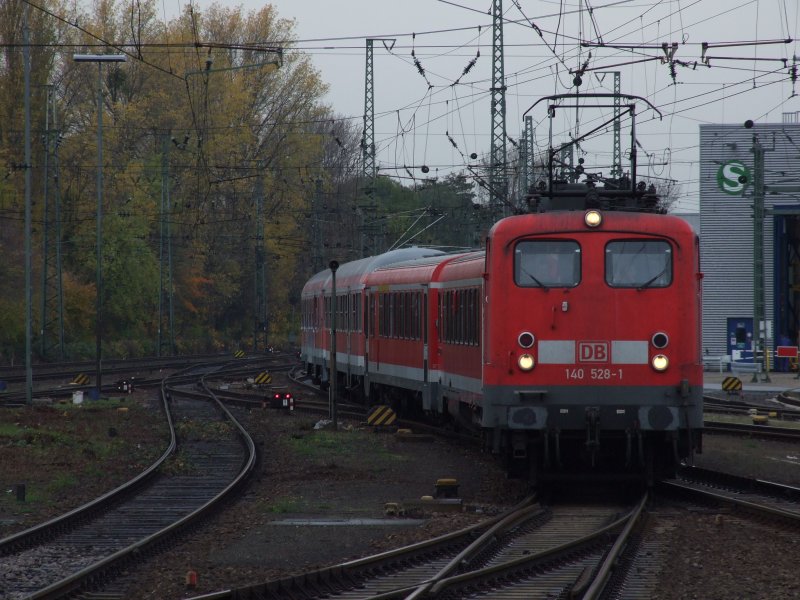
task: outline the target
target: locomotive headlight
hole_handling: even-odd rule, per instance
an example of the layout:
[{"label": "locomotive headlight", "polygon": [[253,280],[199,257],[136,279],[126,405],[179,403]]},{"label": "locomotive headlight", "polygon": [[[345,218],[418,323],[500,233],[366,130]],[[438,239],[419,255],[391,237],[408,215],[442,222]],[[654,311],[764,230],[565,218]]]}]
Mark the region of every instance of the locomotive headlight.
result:
[{"label": "locomotive headlight", "polygon": [[602,216],[600,212],[596,210],[590,210],[585,213],[584,218],[585,223],[587,227],[594,228],[598,227],[602,222]]},{"label": "locomotive headlight", "polygon": [[532,355],[527,353],[519,356],[518,361],[518,365],[521,370],[526,371],[530,371],[535,365],[534,359]]},{"label": "locomotive headlight", "polygon": [[658,354],[653,357],[651,363],[652,367],[657,371],[661,372],[666,370],[669,365],[669,361],[667,357],[662,354]]}]

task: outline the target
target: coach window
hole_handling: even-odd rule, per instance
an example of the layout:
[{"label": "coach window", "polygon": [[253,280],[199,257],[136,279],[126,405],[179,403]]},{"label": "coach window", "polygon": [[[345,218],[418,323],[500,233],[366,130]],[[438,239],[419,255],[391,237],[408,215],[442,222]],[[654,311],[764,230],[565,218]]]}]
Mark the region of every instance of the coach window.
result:
[{"label": "coach window", "polygon": [[427,292],[423,292],[421,296],[422,312],[422,339],[425,344],[429,343],[428,342],[428,299]]},{"label": "coach window", "polygon": [[608,285],[612,287],[644,289],[666,287],[672,283],[672,250],[669,243],[659,240],[651,240],[635,239],[609,242],[606,247],[605,258],[605,278]]},{"label": "coach window", "polygon": [[377,326],[376,328],[378,337],[386,337],[386,294],[382,293],[378,297],[378,303]]},{"label": "coach window", "polygon": [[581,251],[579,246],[576,242],[567,240],[552,240],[546,241],[536,240],[519,242],[515,248],[514,269],[515,283],[521,287],[539,287],[543,288],[558,287],[574,287],[580,282],[581,274]]},{"label": "coach window", "polygon": [[375,338],[376,332],[376,327],[377,323],[375,320],[375,293],[371,293],[368,298],[367,306],[366,307],[367,313],[364,320],[365,324],[365,331],[369,337]]}]

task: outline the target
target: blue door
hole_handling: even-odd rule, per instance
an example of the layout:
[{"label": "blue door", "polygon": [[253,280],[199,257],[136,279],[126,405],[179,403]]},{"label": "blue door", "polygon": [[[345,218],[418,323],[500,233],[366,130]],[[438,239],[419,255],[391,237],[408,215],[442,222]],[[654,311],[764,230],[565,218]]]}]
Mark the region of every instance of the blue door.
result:
[{"label": "blue door", "polygon": [[752,361],[753,357],[753,321],[752,317],[735,318],[727,318],[727,353],[733,357],[733,360],[740,359],[747,359]]}]

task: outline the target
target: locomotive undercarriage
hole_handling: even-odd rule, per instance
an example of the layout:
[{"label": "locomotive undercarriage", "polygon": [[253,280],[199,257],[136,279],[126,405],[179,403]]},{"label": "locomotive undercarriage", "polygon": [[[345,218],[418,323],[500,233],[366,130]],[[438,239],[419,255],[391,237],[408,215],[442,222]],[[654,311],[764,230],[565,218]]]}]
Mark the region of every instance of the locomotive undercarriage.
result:
[{"label": "locomotive undercarriage", "polygon": [[656,431],[643,431],[639,429],[628,429],[624,431],[603,431],[587,426],[586,430],[563,430],[556,428],[533,430],[484,429],[484,444],[486,449],[501,457],[510,476],[539,481],[578,479],[643,479],[650,483],[656,478],[671,477],[682,460],[691,460],[693,450],[700,451],[701,432],[688,430]]}]

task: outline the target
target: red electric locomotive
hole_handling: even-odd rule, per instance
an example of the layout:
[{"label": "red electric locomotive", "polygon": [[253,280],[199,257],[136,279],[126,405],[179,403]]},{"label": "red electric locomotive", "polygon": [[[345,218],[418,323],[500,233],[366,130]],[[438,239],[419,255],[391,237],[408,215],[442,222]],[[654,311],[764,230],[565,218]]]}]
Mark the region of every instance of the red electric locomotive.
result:
[{"label": "red electric locomotive", "polygon": [[587,466],[608,470],[671,472],[679,460],[700,449],[702,421],[701,300],[698,237],[681,218],[658,214],[588,210],[525,215],[499,221],[489,235],[486,266],[483,360],[483,400],[478,417],[493,450],[534,470],[574,471]]}]

